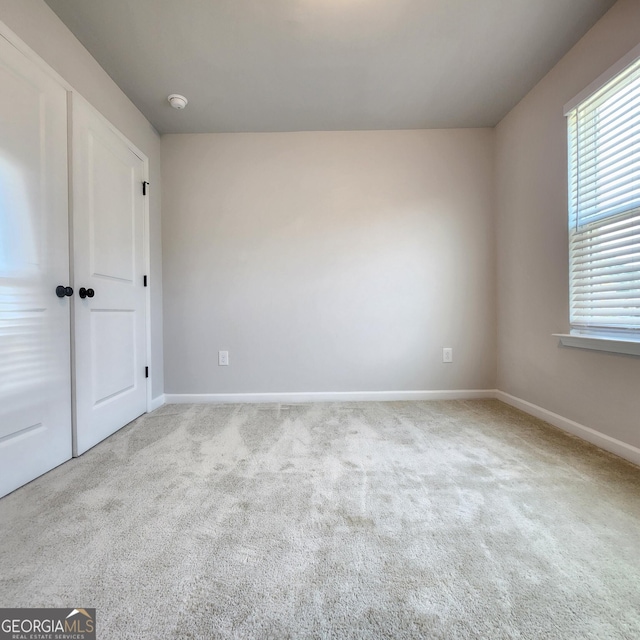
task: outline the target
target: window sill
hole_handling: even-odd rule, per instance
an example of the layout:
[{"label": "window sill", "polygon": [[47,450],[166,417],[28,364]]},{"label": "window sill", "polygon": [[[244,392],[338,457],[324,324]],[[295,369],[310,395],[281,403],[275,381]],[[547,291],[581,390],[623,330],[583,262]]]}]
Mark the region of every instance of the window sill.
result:
[{"label": "window sill", "polygon": [[552,334],[559,339],[563,346],[616,353],[640,356],[640,338],[621,336],[611,337],[590,335],[568,334]]}]

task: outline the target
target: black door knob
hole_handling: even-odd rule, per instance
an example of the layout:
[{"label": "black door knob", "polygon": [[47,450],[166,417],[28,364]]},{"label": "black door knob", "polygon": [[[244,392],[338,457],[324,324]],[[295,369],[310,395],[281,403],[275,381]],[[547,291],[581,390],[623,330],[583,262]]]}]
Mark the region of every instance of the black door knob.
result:
[{"label": "black door knob", "polygon": [[83,287],[79,289],[79,297],[83,299],[88,297],[89,298],[93,298],[95,294],[94,290],[90,288],[86,289]]},{"label": "black door knob", "polygon": [[56,295],[60,298],[73,296],[73,288],[60,285],[56,287]]}]

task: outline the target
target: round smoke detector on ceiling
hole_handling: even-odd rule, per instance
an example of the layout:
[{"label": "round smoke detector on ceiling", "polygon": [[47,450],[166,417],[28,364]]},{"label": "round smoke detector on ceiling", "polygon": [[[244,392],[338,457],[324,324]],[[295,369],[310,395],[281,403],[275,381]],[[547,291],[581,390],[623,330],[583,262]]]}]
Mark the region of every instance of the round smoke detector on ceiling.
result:
[{"label": "round smoke detector on ceiling", "polygon": [[187,98],[181,95],[177,94],[172,94],[168,96],[168,100],[170,104],[173,108],[181,110],[187,106],[188,102]]}]

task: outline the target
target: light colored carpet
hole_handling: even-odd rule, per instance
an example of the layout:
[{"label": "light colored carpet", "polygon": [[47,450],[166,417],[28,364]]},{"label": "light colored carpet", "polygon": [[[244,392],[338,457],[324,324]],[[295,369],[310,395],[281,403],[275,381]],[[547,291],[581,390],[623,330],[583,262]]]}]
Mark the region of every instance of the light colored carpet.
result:
[{"label": "light colored carpet", "polygon": [[640,469],[496,401],[457,401],[355,404],[166,406],[138,420],[92,450],[0,500],[0,606],[97,607],[98,638],[275,638],[462,638],[637,639],[640,635]]}]

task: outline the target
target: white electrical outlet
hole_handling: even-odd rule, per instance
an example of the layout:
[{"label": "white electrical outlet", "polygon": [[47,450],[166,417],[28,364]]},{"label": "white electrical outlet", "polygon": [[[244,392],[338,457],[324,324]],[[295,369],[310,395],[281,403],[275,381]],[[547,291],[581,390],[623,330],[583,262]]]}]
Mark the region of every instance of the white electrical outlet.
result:
[{"label": "white electrical outlet", "polygon": [[228,366],[229,364],[229,352],[227,351],[219,351],[218,354],[218,362],[219,366]]},{"label": "white electrical outlet", "polygon": [[451,348],[443,348],[442,355],[442,362],[445,363],[452,363],[453,361],[453,349]]}]

